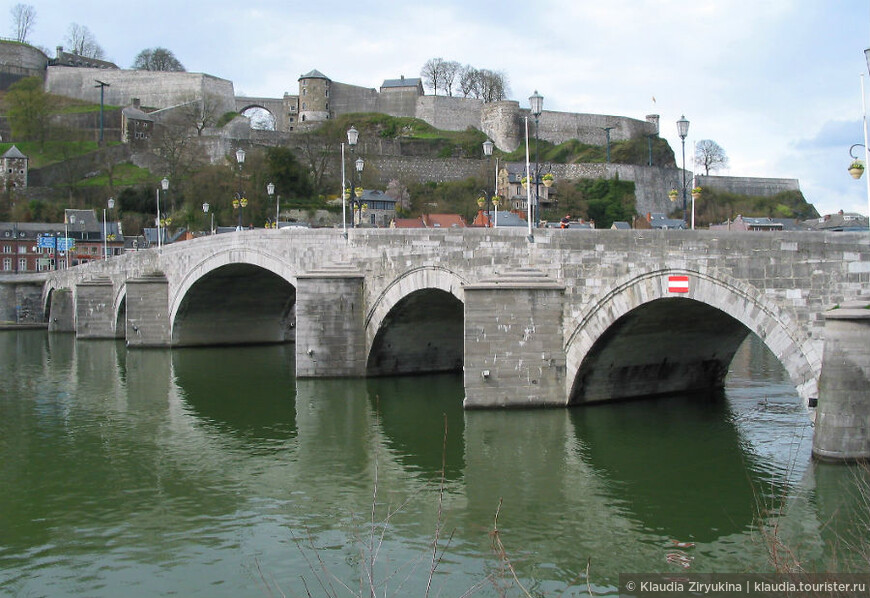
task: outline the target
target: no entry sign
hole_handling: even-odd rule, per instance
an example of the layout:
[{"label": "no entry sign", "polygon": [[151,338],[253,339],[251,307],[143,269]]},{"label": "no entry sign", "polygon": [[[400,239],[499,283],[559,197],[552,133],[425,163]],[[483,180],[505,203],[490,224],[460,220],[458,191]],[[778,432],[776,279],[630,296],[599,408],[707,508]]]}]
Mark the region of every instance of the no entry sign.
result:
[{"label": "no entry sign", "polygon": [[689,277],[686,275],[672,275],[668,277],[668,293],[689,293]]}]

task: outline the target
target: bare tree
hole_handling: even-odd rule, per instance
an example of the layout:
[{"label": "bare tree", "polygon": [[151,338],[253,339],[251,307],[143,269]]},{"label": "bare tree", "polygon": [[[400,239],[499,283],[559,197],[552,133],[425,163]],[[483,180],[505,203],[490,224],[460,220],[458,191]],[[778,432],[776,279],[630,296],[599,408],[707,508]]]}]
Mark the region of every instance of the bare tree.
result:
[{"label": "bare tree", "polygon": [[190,99],[178,109],[181,121],[188,126],[196,131],[197,136],[201,136],[204,129],[215,125],[221,115],[219,113],[221,106],[221,102],[219,97],[213,94],[205,94],[202,99]]},{"label": "bare tree", "polygon": [[710,140],[701,140],[696,143],[695,150],[695,165],[705,168],[705,175],[709,175],[710,171],[728,167],[729,161],[725,150],[714,141]]},{"label": "bare tree", "polygon": [[459,89],[464,97],[478,97],[479,93],[479,71],[475,68],[469,65],[461,67],[459,74]]},{"label": "bare tree", "polygon": [[505,99],[507,92],[507,78],[504,73],[493,71],[486,69],[479,70],[479,97],[485,102],[493,102]]},{"label": "bare tree", "polygon": [[34,7],[30,5],[21,4],[17,4],[11,8],[12,22],[12,27],[15,40],[22,43],[26,43],[29,34],[36,21],[36,12]]},{"label": "bare tree", "polygon": [[186,70],[183,65],[170,50],[160,47],[142,50],[134,60],[133,69],[138,70],[173,72],[185,72]]},{"label": "bare tree", "polygon": [[433,90],[433,95],[437,95],[437,90],[443,86],[444,76],[444,67],[445,61],[440,58],[432,58],[427,61],[422,68],[420,73],[425,85]]},{"label": "bare tree", "polygon": [[65,41],[72,53],[84,57],[96,59],[102,59],[106,56],[103,48],[97,43],[94,36],[87,27],[72,23],[69,27]]},{"label": "bare tree", "polygon": [[336,148],[338,144],[329,139],[325,139],[310,132],[303,132],[296,137],[295,151],[302,155],[302,161],[307,168],[309,178],[316,192],[321,193],[329,191],[326,181],[326,175],[328,166],[335,156]]},{"label": "bare tree", "polygon": [[445,89],[448,96],[453,96],[453,86],[458,76],[462,69],[462,65],[458,62],[454,61],[444,61],[442,64],[443,79],[441,87]]}]

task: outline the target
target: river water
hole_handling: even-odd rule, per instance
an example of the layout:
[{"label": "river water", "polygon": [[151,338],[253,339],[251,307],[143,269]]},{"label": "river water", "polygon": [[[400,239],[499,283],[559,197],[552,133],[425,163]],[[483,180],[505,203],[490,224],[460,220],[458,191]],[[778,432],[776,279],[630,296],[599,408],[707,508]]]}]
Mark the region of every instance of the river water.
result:
[{"label": "river water", "polygon": [[424,596],[431,577],[431,596],[522,596],[510,570],[532,595],[617,595],[618,573],[771,571],[771,529],[806,568],[862,570],[848,535],[860,518],[860,472],[850,467],[813,463],[811,419],[776,359],[753,337],[736,355],[724,392],[574,409],[463,412],[461,375],[448,375],[362,380],[295,380],[292,346],[128,351],[120,341],[82,341],[38,331],[6,331],[0,339],[0,596],[73,596],[368,596],[371,585],[379,596]]}]

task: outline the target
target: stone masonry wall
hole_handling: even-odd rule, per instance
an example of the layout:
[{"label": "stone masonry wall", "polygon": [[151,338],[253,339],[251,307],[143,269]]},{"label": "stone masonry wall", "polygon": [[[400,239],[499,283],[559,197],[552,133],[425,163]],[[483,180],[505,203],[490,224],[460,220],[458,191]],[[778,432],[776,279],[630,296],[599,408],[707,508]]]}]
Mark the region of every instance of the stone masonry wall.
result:
[{"label": "stone masonry wall", "polygon": [[100,89],[94,86],[94,81],[99,80],[109,84],[105,89],[104,103],[119,106],[129,106],[134,98],[139,98],[143,107],[164,108],[184,103],[209,95],[220,100],[219,113],[233,110],[235,106],[235,95],[232,82],[208,75],[197,73],[175,73],[129,70],[114,70],[62,67],[51,67],[47,68],[45,88],[46,92],[98,103],[100,99]]},{"label": "stone masonry wall", "polygon": [[709,176],[698,174],[696,183],[703,188],[707,187],[716,190],[744,195],[769,197],[785,191],[799,191],[799,181],[796,179],[774,178],[741,177]]}]

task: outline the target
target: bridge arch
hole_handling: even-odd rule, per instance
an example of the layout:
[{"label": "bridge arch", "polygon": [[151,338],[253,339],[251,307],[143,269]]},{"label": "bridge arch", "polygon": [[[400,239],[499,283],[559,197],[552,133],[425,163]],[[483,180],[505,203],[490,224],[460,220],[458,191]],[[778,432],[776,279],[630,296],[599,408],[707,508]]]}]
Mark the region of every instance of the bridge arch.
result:
[{"label": "bridge arch", "polygon": [[463,331],[464,279],[451,270],[436,266],[425,266],[406,271],[394,279],[373,299],[365,320],[366,334],[367,375],[402,374],[441,371],[453,371],[461,369],[463,360]]},{"label": "bridge arch", "polygon": [[[569,390],[568,403],[604,400],[601,392],[606,385],[618,380],[626,397],[639,396],[644,391],[675,392],[688,389],[685,385],[703,384],[724,375],[736,349],[750,332],[756,334],[781,362],[803,400],[817,396],[818,376],[821,369],[821,352],[786,313],[751,285],[724,277],[714,277],[704,272],[681,269],[661,269],[624,279],[581,315],[567,337],[566,354]],[[633,349],[618,343],[619,334],[630,334],[645,338],[644,346],[646,366],[626,360],[625,352]],[[690,288],[688,293],[675,294],[668,291],[668,278],[672,275],[688,275]],[[622,367],[617,372],[607,354],[621,353]],[[688,355],[693,349],[705,344],[709,354]],[[693,371],[680,371],[681,366],[694,359]],[[668,386],[668,377],[681,380],[682,387]],[[678,353],[684,352],[682,365]],[[645,386],[631,389],[631,384]]]},{"label": "bridge arch", "polygon": [[287,272],[287,266],[279,256],[257,248],[233,247],[209,255],[196,264],[191,265],[182,279],[174,283],[170,280],[169,299],[172,346],[230,344],[247,344],[285,342],[293,339],[296,275]]}]

